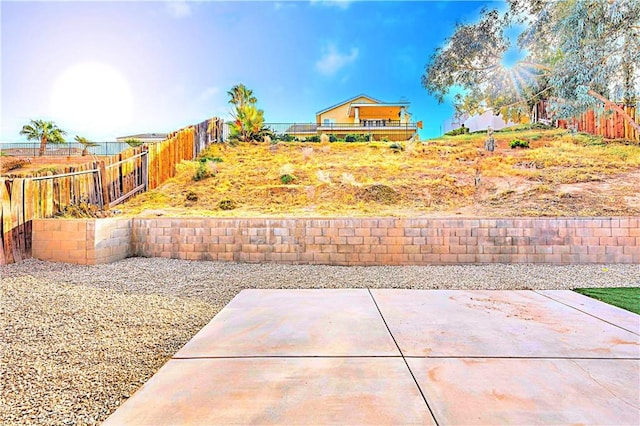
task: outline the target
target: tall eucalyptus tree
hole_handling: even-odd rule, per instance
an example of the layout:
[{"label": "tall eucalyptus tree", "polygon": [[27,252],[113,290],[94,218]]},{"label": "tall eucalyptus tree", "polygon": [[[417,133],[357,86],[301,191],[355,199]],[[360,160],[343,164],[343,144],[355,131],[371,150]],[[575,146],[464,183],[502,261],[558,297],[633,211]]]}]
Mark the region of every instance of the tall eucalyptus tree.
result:
[{"label": "tall eucalyptus tree", "polygon": [[[453,86],[462,88],[463,93],[455,98],[457,111],[474,113],[490,106],[505,116],[524,113],[540,98],[551,99],[553,109],[559,118],[573,117],[588,109],[608,106],[617,110],[631,126],[640,130],[640,126],[618,106],[618,102],[637,104],[640,97],[640,0],[576,0],[554,1],[532,0],[508,0],[508,11],[484,10],[476,24],[458,25],[445,45],[432,55],[422,77],[422,85],[441,102]],[[525,56],[511,67],[503,65],[504,54],[513,47],[506,33],[511,26],[523,28],[516,45]]]}]

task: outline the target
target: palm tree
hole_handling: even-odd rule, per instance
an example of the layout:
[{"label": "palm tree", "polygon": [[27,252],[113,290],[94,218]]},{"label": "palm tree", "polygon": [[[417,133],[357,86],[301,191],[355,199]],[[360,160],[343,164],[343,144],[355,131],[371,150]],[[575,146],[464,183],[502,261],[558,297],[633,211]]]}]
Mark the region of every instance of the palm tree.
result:
[{"label": "palm tree", "polygon": [[258,109],[252,105],[245,105],[244,107],[238,108],[236,120],[230,126],[231,131],[230,138],[239,140],[245,142],[260,140],[264,127],[263,111]]},{"label": "palm tree", "polygon": [[144,144],[144,142],[138,139],[134,138],[128,138],[123,141],[128,144],[130,147],[135,148]]},{"label": "palm tree", "polygon": [[257,102],[257,98],[253,95],[253,91],[242,84],[239,84],[232,87],[230,91],[227,92],[231,99],[230,99],[229,103],[236,106],[236,111],[240,111],[246,105],[253,105]]},{"label": "palm tree", "polygon": [[231,114],[234,120],[230,127],[231,132],[230,137],[231,140],[239,140],[244,142],[261,140],[263,136],[270,134],[270,130],[264,126],[264,112],[256,107],[257,100],[252,91],[242,84],[234,85],[227,93],[230,97],[229,103],[235,107]]},{"label": "palm tree", "polygon": [[90,142],[87,138],[76,135],[74,139],[77,142],[83,146],[82,154],[80,155],[85,156],[88,154],[88,148],[90,147],[94,147],[99,145],[98,143],[91,141]]},{"label": "palm tree", "polygon": [[38,120],[30,120],[30,124],[24,125],[19,135],[25,135],[28,140],[40,140],[39,157],[44,155],[47,143],[59,144],[66,143],[63,136],[67,133],[56,126],[56,124],[50,121]]}]

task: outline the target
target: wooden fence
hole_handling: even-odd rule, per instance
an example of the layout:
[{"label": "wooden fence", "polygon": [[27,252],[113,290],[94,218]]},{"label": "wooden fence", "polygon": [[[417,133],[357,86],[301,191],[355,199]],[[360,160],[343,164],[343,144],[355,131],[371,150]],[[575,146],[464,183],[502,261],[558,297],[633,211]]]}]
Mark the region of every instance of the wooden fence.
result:
[{"label": "wooden fence", "polygon": [[[602,114],[598,115],[591,109],[573,121],[577,126],[578,131],[587,133],[603,137],[607,139],[623,139],[633,141],[640,141],[640,133],[626,122],[621,114],[612,108],[608,107]],[[635,106],[620,106],[637,124],[640,119],[640,112]],[[558,120],[558,127],[565,128],[572,124],[572,120]]]},{"label": "wooden fence", "polygon": [[0,224],[2,237],[0,241],[0,264],[18,262],[31,256],[31,223],[33,219],[52,217],[64,211],[65,207],[85,203],[96,206],[100,209],[107,209],[121,203],[137,193],[156,188],[175,175],[177,164],[184,160],[193,160],[209,143],[222,141],[223,122],[217,117],[173,133],[163,142],[128,149],[116,155],[72,167],[66,167],[25,177],[0,177]]},{"label": "wooden fence", "polygon": [[31,257],[31,223],[33,219],[51,217],[62,211],[65,206],[77,204],[85,202],[97,205],[103,205],[102,191],[98,177],[97,163],[88,163],[83,165],[61,169],[60,174],[56,176],[50,171],[43,176],[39,176],[27,178],[0,179],[0,196],[2,203],[0,214],[2,225],[2,241],[0,241],[0,264],[17,262],[23,259]]}]

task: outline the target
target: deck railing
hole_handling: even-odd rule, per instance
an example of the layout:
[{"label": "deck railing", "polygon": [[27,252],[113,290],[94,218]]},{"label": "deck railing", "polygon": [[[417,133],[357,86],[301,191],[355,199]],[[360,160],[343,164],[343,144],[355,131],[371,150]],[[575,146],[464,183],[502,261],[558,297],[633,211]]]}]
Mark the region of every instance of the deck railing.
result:
[{"label": "deck railing", "polygon": [[290,140],[302,140],[317,139],[323,134],[330,136],[334,139],[343,139],[349,135],[361,138],[364,136],[368,140],[380,140],[387,138],[390,140],[406,140],[411,138],[417,131],[417,124],[413,122],[407,122],[403,123],[398,120],[376,120],[364,119],[357,123],[267,123],[265,124],[273,133],[277,139]]}]

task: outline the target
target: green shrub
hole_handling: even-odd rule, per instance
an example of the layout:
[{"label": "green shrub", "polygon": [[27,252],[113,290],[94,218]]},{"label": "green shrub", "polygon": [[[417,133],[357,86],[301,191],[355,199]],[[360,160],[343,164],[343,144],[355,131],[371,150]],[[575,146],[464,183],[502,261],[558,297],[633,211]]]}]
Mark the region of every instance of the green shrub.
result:
[{"label": "green shrub", "polygon": [[396,142],[394,142],[389,146],[391,150],[397,153],[404,151],[404,147],[402,143]]},{"label": "green shrub", "polygon": [[218,163],[222,163],[223,161],[224,160],[220,157],[203,156],[198,160],[202,163],[207,163],[205,162],[210,161]]},{"label": "green shrub", "polygon": [[469,132],[469,128],[467,127],[461,127],[457,129],[455,129],[445,133],[446,136],[455,136],[459,135],[468,134]]},{"label": "green shrub", "polygon": [[280,176],[280,178],[281,182],[286,185],[292,183],[297,179],[294,175],[288,174],[284,174]]},{"label": "green shrub", "polygon": [[274,137],[275,140],[286,142],[291,142],[297,139],[292,135],[286,133],[284,134],[276,134]]},{"label": "green shrub", "polygon": [[211,177],[212,175],[209,168],[208,167],[206,161],[204,162],[200,162],[197,169],[195,175],[194,173],[193,179],[194,181],[198,181]]},{"label": "green shrub", "polygon": [[509,144],[509,146],[513,149],[521,147],[522,148],[529,148],[529,142],[524,140],[517,139],[513,139]]},{"label": "green shrub", "polygon": [[602,136],[597,136],[584,133],[579,133],[573,136],[574,142],[586,146],[606,146],[606,142],[604,140]]},{"label": "green shrub", "polygon": [[313,135],[307,138],[307,142],[319,142],[321,141],[320,136],[316,135]]},{"label": "green shrub", "polygon": [[537,123],[532,123],[530,126],[531,129],[540,129],[545,130],[554,129],[554,127],[550,125],[545,124],[540,122],[535,122]]},{"label": "green shrub", "polygon": [[143,145],[144,143],[143,141],[133,138],[128,138],[123,141],[126,143],[131,147],[137,147]]},{"label": "green shrub", "polygon": [[237,207],[237,203],[234,201],[230,199],[223,199],[218,202],[218,206],[221,210],[225,210],[226,211],[235,209]]},{"label": "green shrub", "polygon": [[365,142],[369,141],[369,136],[365,134],[349,134],[345,136],[345,142]]},{"label": "green shrub", "polygon": [[334,134],[330,134],[329,137],[329,142],[337,142],[338,140],[337,136]]},{"label": "green shrub", "polygon": [[51,166],[50,167],[46,167],[38,169],[36,172],[37,175],[46,175],[47,173],[58,174],[58,168]]}]

